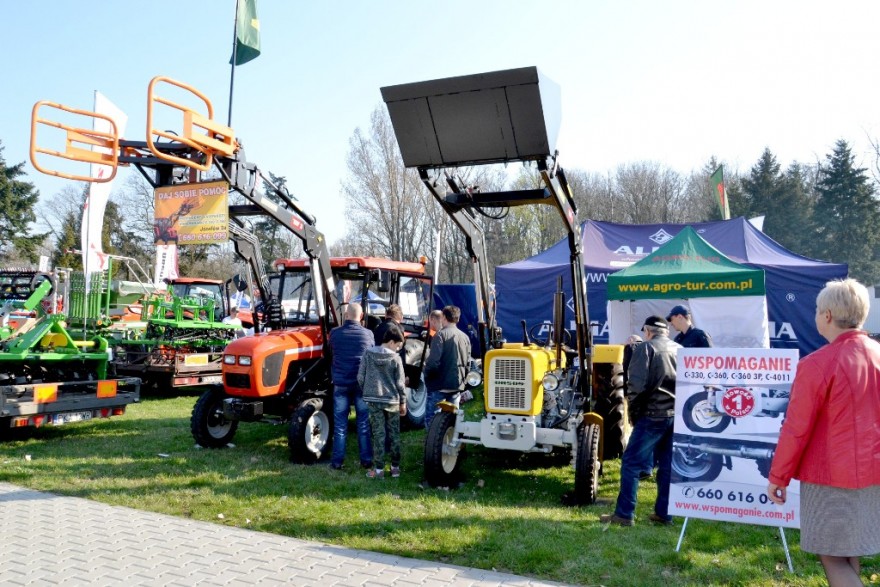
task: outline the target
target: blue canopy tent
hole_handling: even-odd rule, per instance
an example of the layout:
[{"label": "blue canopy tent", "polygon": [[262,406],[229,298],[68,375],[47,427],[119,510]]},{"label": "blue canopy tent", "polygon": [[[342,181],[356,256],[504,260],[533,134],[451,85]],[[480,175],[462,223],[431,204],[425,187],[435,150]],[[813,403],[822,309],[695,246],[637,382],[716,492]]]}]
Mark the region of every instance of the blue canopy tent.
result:
[{"label": "blue canopy tent", "polygon": [[[690,226],[706,241],[733,261],[765,270],[771,348],[797,348],[803,356],[825,343],[816,330],[814,321],[816,296],[827,281],[847,277],[847,265],[814,260],[792,253],[753,226],[745,218],[689,224],[662,224],[630,225],[588,220],[583,223],[582,234],[590,318],[596,343],[607,343],[609,330],[607,316],[607,276],[638,261],[672,239],[686,226]],[[497,267],[495,279],[498,321],[510,341],[520,330],[519,321],[524,318],[530,325],[552,319],[552,297],[558,276],[562,276],[565,290],[571,291],[569,281],[569,250],[566,241],[561,241],[545,251],[525,260]],[[573,316],[570,303],[567,316]]]}]

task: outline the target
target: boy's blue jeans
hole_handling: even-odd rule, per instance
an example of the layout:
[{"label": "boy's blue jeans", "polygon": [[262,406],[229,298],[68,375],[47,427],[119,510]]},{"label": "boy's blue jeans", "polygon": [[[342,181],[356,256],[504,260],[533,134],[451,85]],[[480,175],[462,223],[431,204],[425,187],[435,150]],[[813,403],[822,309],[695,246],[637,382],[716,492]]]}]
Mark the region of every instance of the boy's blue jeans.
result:
[{"label": "boy's blue jeans", "polygon": [[642,471],[650,471],[654,463],[655,448],[659,460],[657,474],[657,499],[655,503],[655,513],[664,519],[670,519],[668,512],[671,470],[673,423],[675,418],[651,418],[643,417],[636,422],[622,459],[620,475],[620,490],[617,500],[615,515],[625,519],[633,520],[637,499],[637,493],[639,485],[639,476]]},{"label": "boy's blue jeans", "polygon": [[368,409],[359,386],[356,384],[351,386],[334,386],[334,409],[333,442],[331,464],[338,467],[342,465],[345,457],[348,420],[351,407],[354,406],[356,414],[356,424],[360,461],[362,465],[371,464],[373,459]]}]

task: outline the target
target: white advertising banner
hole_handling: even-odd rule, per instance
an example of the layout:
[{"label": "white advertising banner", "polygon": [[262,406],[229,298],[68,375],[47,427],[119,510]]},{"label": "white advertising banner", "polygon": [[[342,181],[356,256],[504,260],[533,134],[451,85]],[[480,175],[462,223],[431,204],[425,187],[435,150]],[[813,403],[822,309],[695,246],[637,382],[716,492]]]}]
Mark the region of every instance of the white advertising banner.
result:
[{"label": "white advertising banner", "polygon": [[[81,224],[81,247],[87,286],[91,272],[107,270],[107,257],[103,252],[101,240],[105,209],[110,196],[112,182],[91,182],[86,199],[83,220]],[[103,95],[95,91],[95,112],[109,117],[115,122],[117,133],[120,137],[124,133],[128,117]],[[100,164],[92,164],[90,169],[91,177],[100,179],[112,173],[112,166]],[[93,123],[94,130],[108,133],[112,130],[109,122],[100,118],[94,118]],[[93,147],[97,151],[107,152],[107,148]]]},{"label": "white advertising banner", "polygon": [[157,288],[164,289],[166,286],[165,280],[179,278],[178,265],[178,250],[176,244],[171,244],[161,245],[156,245],[156,255],[154,277],[154,284]]},{"label": "white advertising banner", "polygon": [[677,516],[762,525],[799,528],[799,484],[795,480],[789,485],[786,505],[778,506],[771,502],[766,493],[770,466],[788,404],[799,355],[796,349],[718,348],[682,348],[678,352],[675,419],[669,513]]}]

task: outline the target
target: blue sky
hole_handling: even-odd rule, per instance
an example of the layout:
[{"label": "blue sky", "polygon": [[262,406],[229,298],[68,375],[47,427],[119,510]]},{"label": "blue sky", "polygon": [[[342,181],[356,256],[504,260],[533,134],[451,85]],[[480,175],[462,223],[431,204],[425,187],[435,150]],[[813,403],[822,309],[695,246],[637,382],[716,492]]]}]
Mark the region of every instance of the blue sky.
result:
[{"label": "blue sky", "polygon": [[[596,1],[529,2],[484,0],[431,2],[420,0],[298,2],[287,0],[259,0],[262,56],[237,69],[232,125],[252,161],[282,177],[331,241],[343,237],[346,223],[340,185],[345,179],[348,141],[357,126],[367,130],[372,110],[381,106],[380,86],[534,65],[562,88],[562,124],[558,146],[563,167],[606,172],[627,161],[658,161],[685,173],[701,167],[713,154],[731,167],[747,171],[768,146],[783,164],[822,160],[839,137],[850,141],[863,166],[872,166],[868,138],[880,137],[880,96],[876,60],[880,53],[880,2],[871,1]],[[33,0],[6,4],[0,46],[6,59],[7,85],[0,93],[0,138],[8,164],[27,160],[31,107],[43,98],[91,110],[94,89],[102,92],[130,116],[125,138],[141,141],[145,135],[146,89],[150,79],[159,74],[189,83],[211,97],[222,122],[227,113],[234,0],[154,0],[150,2]],[[28,164],[28,177],[47,198],[60,190],[65,182],[39,173]]]}]

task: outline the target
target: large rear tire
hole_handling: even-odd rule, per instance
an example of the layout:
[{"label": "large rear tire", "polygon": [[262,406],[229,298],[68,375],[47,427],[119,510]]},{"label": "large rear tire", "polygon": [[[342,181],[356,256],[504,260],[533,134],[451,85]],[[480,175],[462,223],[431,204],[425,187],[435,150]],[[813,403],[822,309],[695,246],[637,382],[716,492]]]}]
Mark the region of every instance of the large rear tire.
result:
[{"label": "large rear tire", "polygon": [[420,381],[417,388],[407,388],[407,414],[402,422],[406,429],[417,429],[424,428],[425,417],[427,404],[427,390],[423,382]]},{"label": "large rear tire", "polygon": [[600,427],[596,424],[587,423],[581,428],[578,437],[578,444],[577,459],[575,465],[575,481],[574,498],[579,505],[590,505],[595,503],[598,497],[599,476],[601,464],[599,456],[599,449],[601,433]]},{"label": "large rear tire", "polygon": [[288,432],[288,443],[291,462],[302,464],[312,464],[318,461],[324,453],[329,452],[333,434],[331,408],[330,404],[319,399],[309,399],[300,404],[295,410],[291,419]]},{"label": "large rear tire", "polygon": [[[597,376],[596,403],[595,412],[602,416],[604,439],[602,451],[602,459],[615,459],[623,455],[632,428],[629,423],[626,398],[623,387],[623,369],[619,364],[607,365],[596,366]],[[611,371],[602,376],[600,370]]]},{"label": "large rear tire", "polygon": [[211,388],[203,393],[196,402],[191,414],[191,433],[197,444],[207,448],[221,448],[226,446],[232,439],[237,431],[238,421],[225,419],[223,412],[223,402],[225,395],[221,389]]},{"label": "large rear tire", "polygon": [[433,418],[426,436],[424,464],[425,479],[432,487],[454,487],[461,479],[461,466],[465,455],[463,445],[451,446],[455,436],[456,414],[451,412],[438,412]]}]

